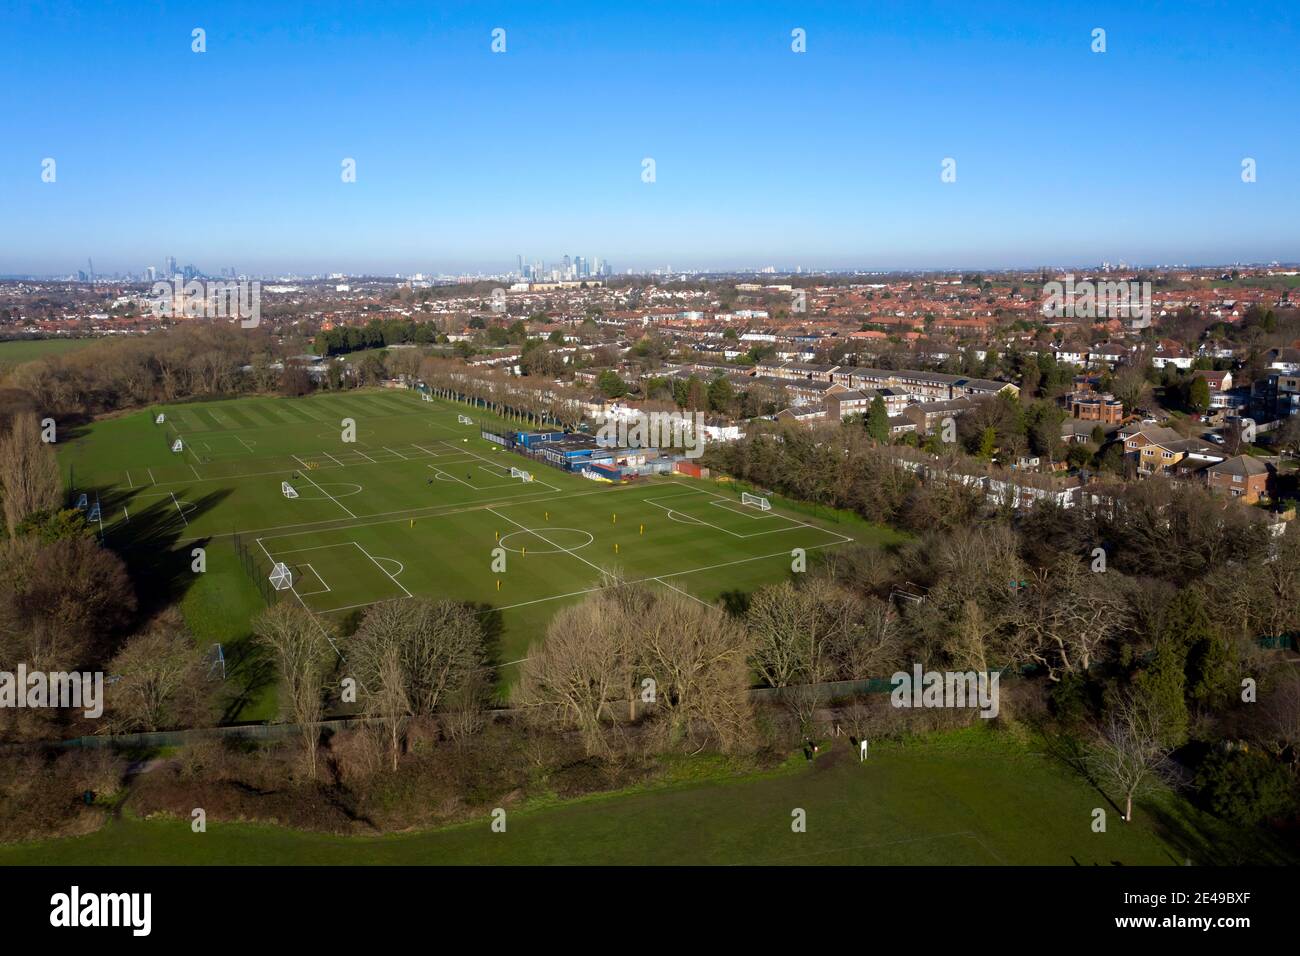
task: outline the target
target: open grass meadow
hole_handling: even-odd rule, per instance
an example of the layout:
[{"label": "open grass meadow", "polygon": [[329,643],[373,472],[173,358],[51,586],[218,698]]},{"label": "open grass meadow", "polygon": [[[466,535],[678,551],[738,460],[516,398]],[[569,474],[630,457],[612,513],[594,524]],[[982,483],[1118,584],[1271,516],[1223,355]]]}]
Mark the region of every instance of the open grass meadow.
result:
[{"label": "open grass meadow", "polygon": [[[740,503],[737,492],[723,484],[667,475],[619,485],[594,482],[515,455],[480,437],[480,426],[520,427],[462,405],[425,400],[413,390],[374,389],[299,398],[252,398],[161,407],[98,422],[64,437],[59,460],[72,493],[99,505],[98,527],[106,543],[127,556],[140,589],[162,600],[179,600],[198,638],[223,645],[232,679],[241,684],[228,717],[263,720],[274,713],[266,674],[242,669],[249,621],[264,604],[258,587],[236,558],[235,541],[251,555],[256,577],[268,579],[276,563],[290,568],[293,586],[279,594],[342,626],[375,602],[415,595],[473,602],[484,610],[502,689],[558,608],[598,586],[608,571],[709,602],[732,598],[788,575],[796,547],[815,560],[817,552],[854,540],[886,546],[897,534],[856,520],[822,520],[778,505],[766,513]],[[194,548],[202,548],[206,570],[194,573]],[[531,480],[512,475],[512,468],[529,471]]]},{"label": "open grass meadow", "polygon": [[[952,865],[1171,866],[1242,862],[1282,862],[1249,835],[1231,831],[1170,793],[1139,806],[1134,823],[1122,824],[1118,812],[1078,776],[1011,735],[978,728],[895,743],[880,743],[862,764],[846,741],[830,744],[811,764],[797,756],[772,772],[736,774],[721,758],[688,758],[659,786],[566,802],[552,801],[507,809],[506,832],[492,833],[487,806],[480,821],[419,833],[371,838],[335,836],[263,825],[210,823],[206,833],[195,834],[185,820],[132,818],[128,812],[89,836],[0,848],[0,865],[546,864]],[[1092,810],[1104,806],[1110,815],[1106,833],[1092,832]],[[792,812],[806,811],[806,832],[792,832]]]},{"label": "open grass meadow", "polygon": [[20,339],[0,341],[0,376],[5,375],[21,364],[52,356],[79,350],[95,344],[98,340],[94,338],[51,338],[49,339]]}]

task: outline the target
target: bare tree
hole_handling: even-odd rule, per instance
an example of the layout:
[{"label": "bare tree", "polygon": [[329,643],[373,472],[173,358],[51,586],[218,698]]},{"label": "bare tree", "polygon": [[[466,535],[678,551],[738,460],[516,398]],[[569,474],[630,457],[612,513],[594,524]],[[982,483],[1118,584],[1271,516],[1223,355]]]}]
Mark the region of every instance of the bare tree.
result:
[{"label": "bare tree", "polygon": [[270,607],[254,621],[253,629],[256,640],[272,653],[278,666],[281,715],[299,725],[309,776],[314,779],[326,680],[335,659],[335,654],[324,625],[303,607],[285,602]]},{"label": "bare tree", "polygon": [[388,729],[393,769],[397,769],[403,723],[410,717],[432,716],[446,697],[462,688],[483,665],[483,633],[479,618],[471,607],[453,602],[409,599],[383,602],[370,609],[353,639],[351,660],[371,709],[383,719]]},{"label": "bare tree", "polygon": [[30,668],[47,670],[100,662],[110,637],[128,621],[137,604],[125,567],[119,558],[88,538],[66,538],[48,544],[27,537],[0,542],[0,662],[25,661]]},{"label": "bare tree", "polygon": [[140,730],[148,732],[168,727],[191,725],[204,719],[209,711],[210,695],[203,656],[177,610],[169,609],[152,622],[148,629],[130,639],[109,664],[109,671],[118,679],[108,688],[109,723],[115,732]]},{"label": "bare tree", "polygon": [[536,719],[561,726],[577,728],[589,755],[606,754],[611,751],[602,726],[610,702],[622,696],[624,663],[619,642],[612,637],[623,624],[616,604],[606,595],[597,593],[580,604],[561,609],[552,620],[543,643],[532,646],[522,666],[514,700]]},{"label": "bare tree", "polygon": [[744,740],[752,727],[748,693],[751,641],[745,629],[725,612],[702,603],[687,595],[671,592],[658,599],[643,620],[637,642],[642,667],[654,678],[658,700],[666,716],[665,724],[670,742],[695,740],[702,731],[712,737],[723,750],[732,749]]},{"label": "bare tree", "polygon": [[3,510],[10,537],[21,522],[35,512],[57,507],[61,501],[62,485],[58,465],[51,445],[42,440],[40,424],[34,412],[15,416],[10,432],[0,437],[0,483],[3,487]]},{"label": "bare tree", "polygon": [[1116,571],[1105,575],[1092,572],[1070,556],[1051,567],[1031,572],[1016,624],[1024,643],[1023,655],[1045,667],[1050,681],[1059,681],[1064,674],[1086,674],[1105,652],[1114,636],[1124,629],[1128,619],[1128,605]]},{"label": "bare tree", "polygon": [[1125,801],[1124,820],[1131,823],[1133,799],[1154,789],[1168,762],[1169,748],[1162,740],[1157,711],[1142,696],[1131,691],[1125,691],[1116,695],[1109,705],[1103,722],[1096,730],[1093,745],[1087,758],[1088,766],[1103,787],[1112,789],[1122,795]]}]

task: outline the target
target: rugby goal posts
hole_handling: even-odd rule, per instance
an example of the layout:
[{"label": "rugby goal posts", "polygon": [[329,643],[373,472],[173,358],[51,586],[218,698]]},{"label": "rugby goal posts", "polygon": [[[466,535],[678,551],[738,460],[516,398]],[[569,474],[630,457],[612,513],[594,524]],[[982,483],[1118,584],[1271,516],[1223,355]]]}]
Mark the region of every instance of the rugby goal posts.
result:
[{"label": "rugby goal posts", "polygon": [[283,496],[287,499],[295,499],[299,498],[299,492],[287,481],[282,481],[282,484],[281,488]]},{"label": "rugby goal posts", "polygon": [[762,511],[771,511],[771,505],[768,498],[756,495],[746,492],[742,492],[741,497],[741,501],[743,505],[755,507]]},{"label": "rugby goal posts", "polygon": [[533,476],[529,472],[512,466],[510,472],[511,478],[518,478],[525,482],[530,482],[533,480]]},{"label": "rugby goal posts", "polygon": [[473,424],[473,420],[469,417],[462,414],[458,414],[458,424],[467,425]]}]

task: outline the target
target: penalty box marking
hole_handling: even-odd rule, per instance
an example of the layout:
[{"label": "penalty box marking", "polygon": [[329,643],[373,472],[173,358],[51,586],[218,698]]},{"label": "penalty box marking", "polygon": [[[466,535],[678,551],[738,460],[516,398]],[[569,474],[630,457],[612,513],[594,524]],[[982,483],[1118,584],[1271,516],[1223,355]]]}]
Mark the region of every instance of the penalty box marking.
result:
[{"label": "penalty box marking", "polygon": [[[406,598],[413,597],[412,593],[395,577],[406,569],[404,564],[396,559],[372,555],[358,542],[351,540],[304,548],[272,551],[265,546],[263,538],[258,537],[256,541],[273,564],[290,554],[352,546],[356,548],[372,562],[377,569],[396,584]],[[378,603],[391,598],[380,598],[374,601],[337,608],[322,609],[316,613],[329,613]],[[324,591],[298,592],[296,581],[293,587],[295,593],[302,597],[325,593]],[[390,572],[379,561],[389,561],[399,566],[398,572]],[[326,587],[326,591],[333,591],[324,581],[322,576],[310,564],[304,563],[301,567],[312,567],[313,572]]]},{"label": "penalty box marking", "polygon": [[308,597],[331,592],[332,590],[312,564],[308,563],[304,563],[299,567],[311,571],[321,585],[321,589],[310,591],[299,590],[298,593],[303,597]]},{"label": "penalty box marking", "polygon": [[[696,516],[670,508],[658,503],[661,499],[644,499],[645,503],[653,505],[662,509],[670,515],[676,513],[686,519],[686,523],[696,523],[738,538],[745,539],[766,535],[791,531],[800,528],[813,528],[817,530],[824,530],[783,515],[770,514],[766,516],[779,517],[791,523],[784,527],[742,534],[714,524]],[[712,504],[718,501],[725,502],[729,499],[718,497],[712,497],[705,503]],[[699,491],[697,495],[708,496],[708,492]],[[676,495],[671,497],[684,497],[684,495]],[[754,517],[749,515],[743,515],[747,517]]]}]

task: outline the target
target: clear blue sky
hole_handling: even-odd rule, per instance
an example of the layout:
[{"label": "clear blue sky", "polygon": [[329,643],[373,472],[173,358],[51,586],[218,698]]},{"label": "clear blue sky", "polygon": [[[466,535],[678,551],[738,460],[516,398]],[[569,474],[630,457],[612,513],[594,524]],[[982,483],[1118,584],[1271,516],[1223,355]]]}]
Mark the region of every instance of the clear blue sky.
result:
[{"label": "clear blue sky", "polygon": [[[93,255],[97,271],[140,270],[171,255],[209,270],[394,272],[512,268],[517,253],[553,261],[566,253],[609,258],[618,267],[987,267],[1128,260],[1146,263],[1300,260],[1300,4],[1295,3],[735,3],[31,3],[9,0],[0,29],[0,274],[67,272]],[[1241,183],[1242,157],[1257,160],[1258,182]],[[957,159],[957,183],[939,181],[944,157]],[[494,27],[507,30],[507,53],[489,51]],[[357,160],[357,183],[339,181],[344,157]],[[807,30],[807,53],[791,52],[791,29]],[[1105,54],[1089,51],[1094,27],[1107,30]],[[207,53],[190,52],[194,27],[206,29]],[[656,160],[656,183],[641,182],[642,158]],[[57,182],[40,181],[45,157],[57,161]]]}]

